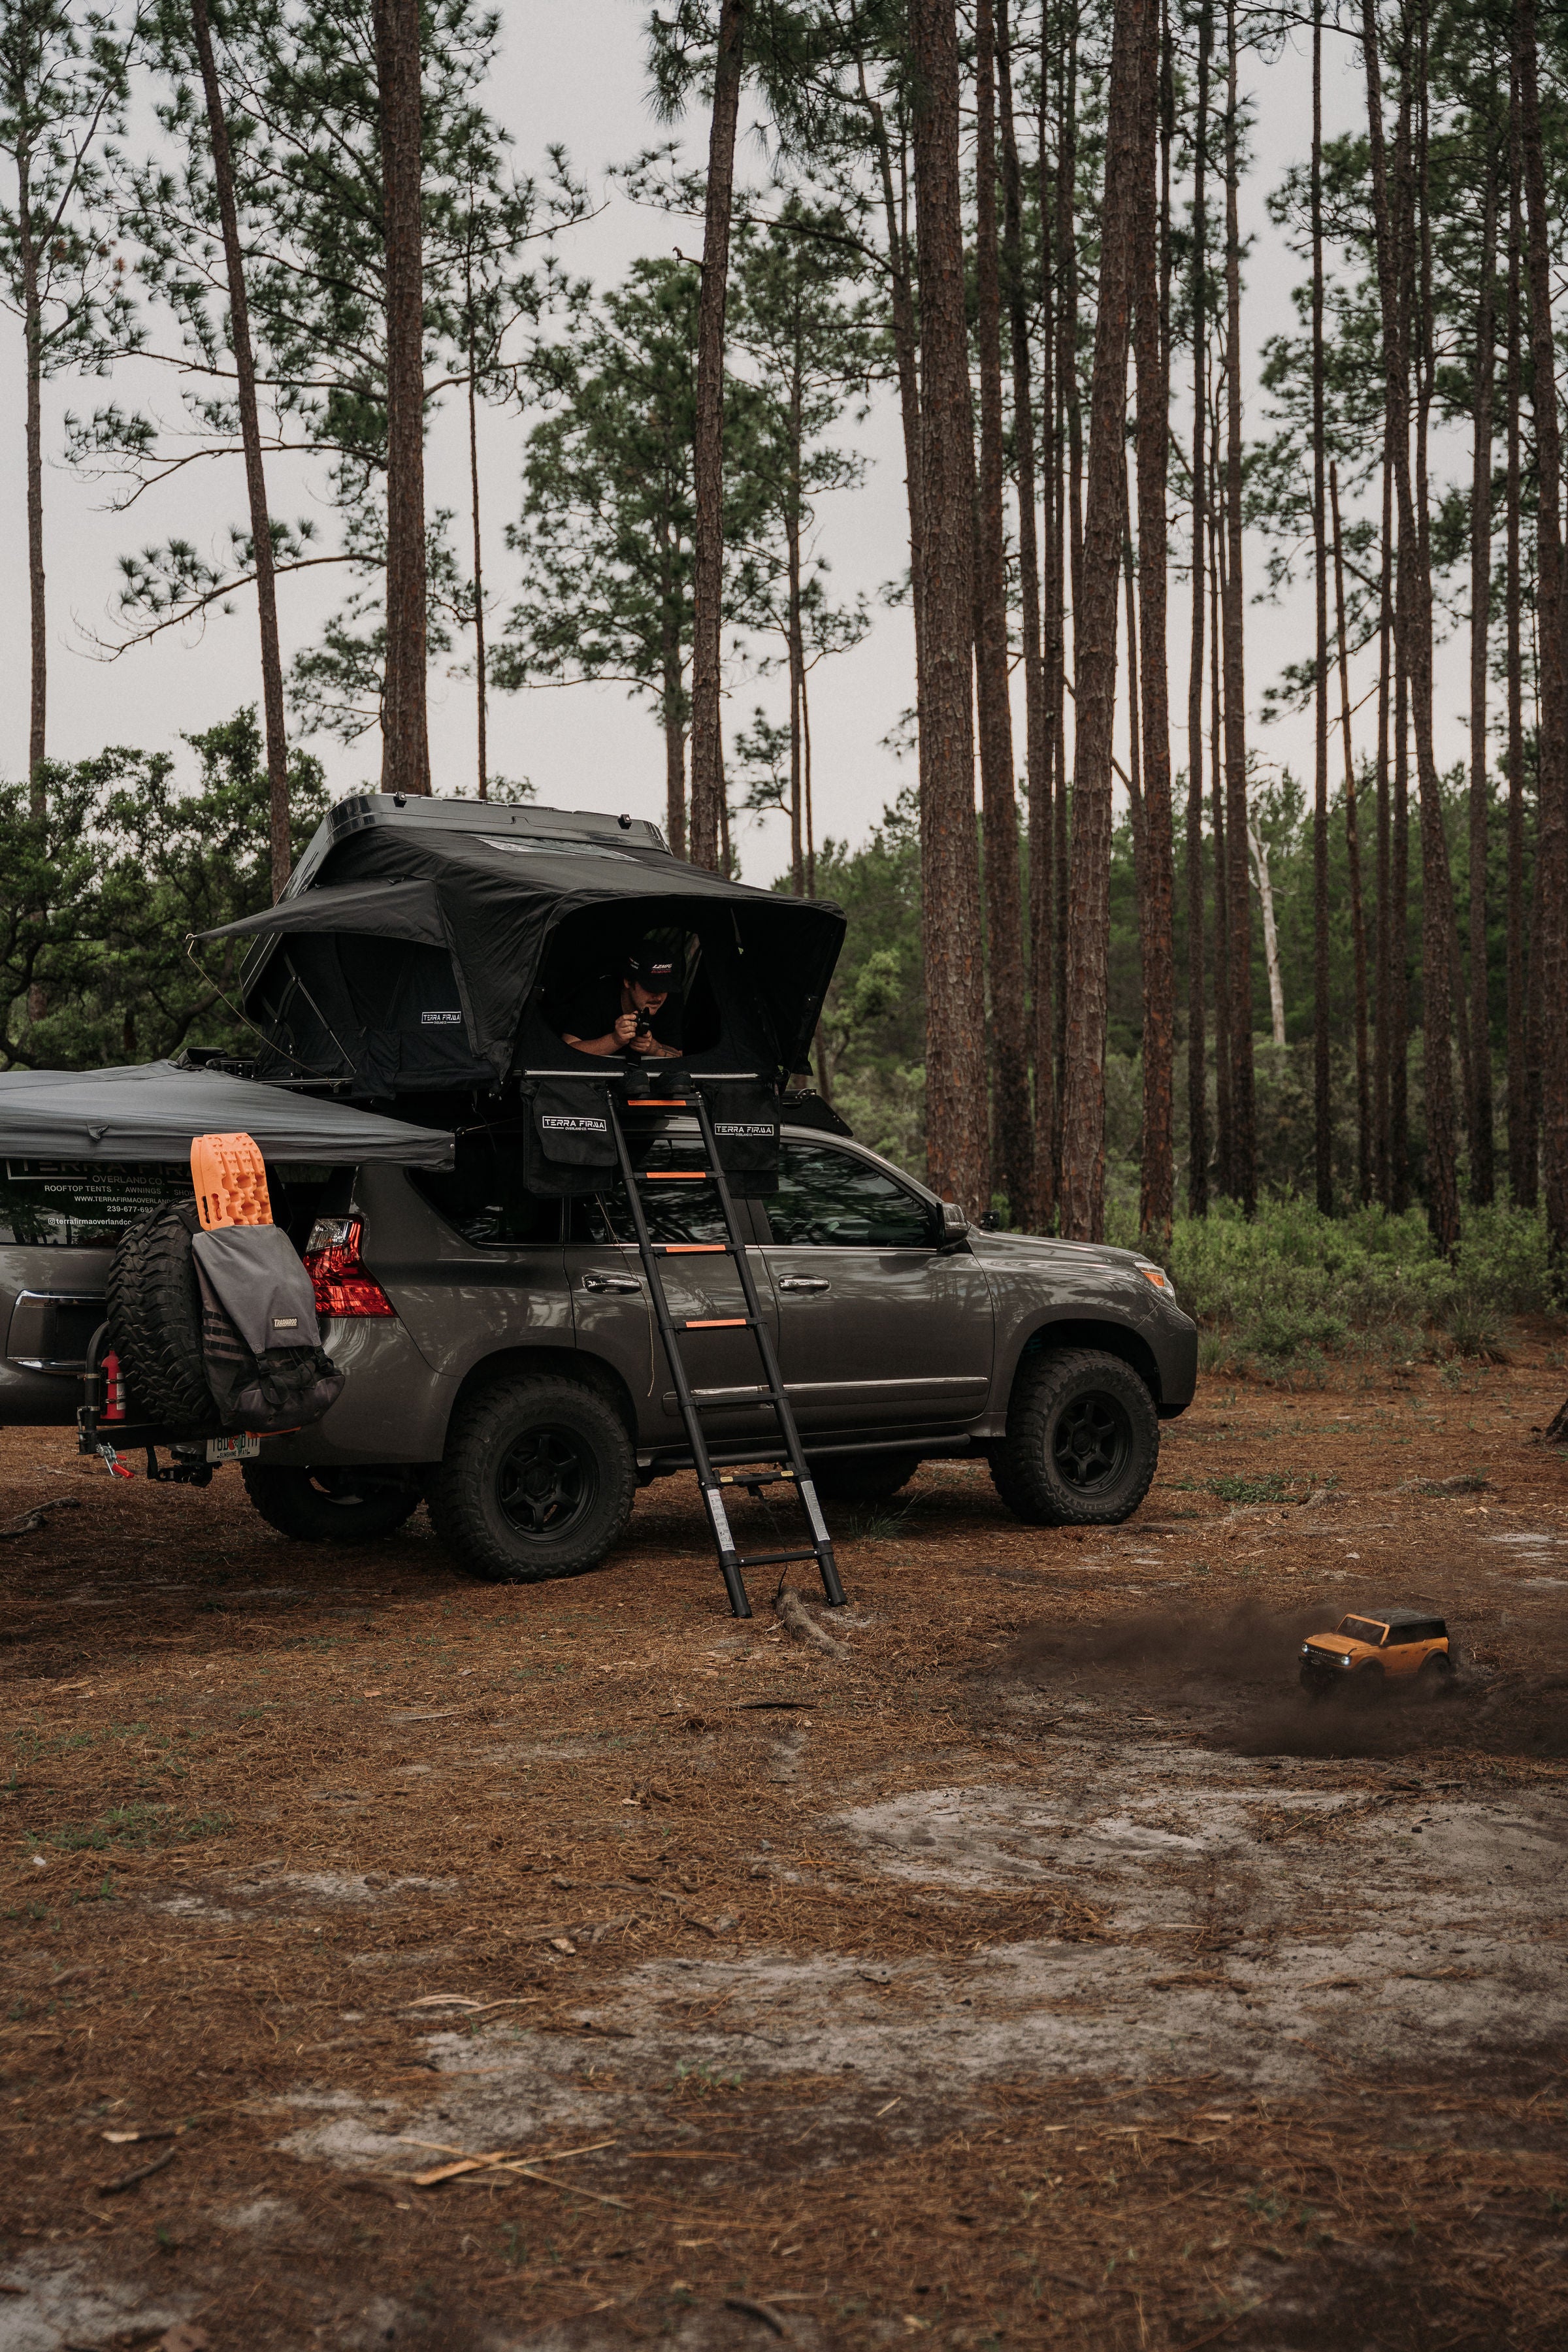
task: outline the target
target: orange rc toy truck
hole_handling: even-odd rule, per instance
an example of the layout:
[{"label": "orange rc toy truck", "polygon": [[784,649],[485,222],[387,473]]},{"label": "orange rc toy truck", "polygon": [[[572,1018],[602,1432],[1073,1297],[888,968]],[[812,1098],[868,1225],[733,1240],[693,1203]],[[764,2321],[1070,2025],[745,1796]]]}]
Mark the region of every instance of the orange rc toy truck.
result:
[{"label": "orange rc toy truck", "polygon": [[1455,1668],[1446,1621],[1426,1612],[1394,1607],[1371,1614],[1344,1616],[1334,1632],[1311,1635],[1302,1643],[1300,1660],[1300,1685],[1313,1700],[1341,1691],[1365,1704],[1376,1700],[1389,1683],[1405,1684],[1425,1694],[1438,1694],[1451,1683]]}]

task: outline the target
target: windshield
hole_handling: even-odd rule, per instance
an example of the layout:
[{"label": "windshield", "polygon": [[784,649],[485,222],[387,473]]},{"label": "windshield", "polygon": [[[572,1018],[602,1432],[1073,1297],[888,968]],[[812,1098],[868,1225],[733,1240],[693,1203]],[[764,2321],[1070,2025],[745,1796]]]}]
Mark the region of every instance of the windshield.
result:
[{"label": "windshield", "polygon": [[1384,1623],[1355,1616],[1346,1616],[1337,1629],[1340,1634],[1373,1646],[1381,1646],[1387,1630]]}]

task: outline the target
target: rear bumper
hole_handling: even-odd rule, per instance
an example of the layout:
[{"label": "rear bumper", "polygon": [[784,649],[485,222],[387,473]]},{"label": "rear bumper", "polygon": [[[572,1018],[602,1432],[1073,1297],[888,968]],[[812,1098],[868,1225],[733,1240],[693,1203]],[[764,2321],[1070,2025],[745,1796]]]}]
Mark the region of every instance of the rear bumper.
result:
[{"label": "rear bumper", "polygon": [[431,1369],[402,1320],[389,1318],[329,1321],[322,1325],[321,1345],[346,1377],[342,1393],[321,1422],[297,1433],[262,1439],[263,1462],[300,1465],[421,1464],[437,1461],[443,1453],[450,1413],[461,1383]]}]

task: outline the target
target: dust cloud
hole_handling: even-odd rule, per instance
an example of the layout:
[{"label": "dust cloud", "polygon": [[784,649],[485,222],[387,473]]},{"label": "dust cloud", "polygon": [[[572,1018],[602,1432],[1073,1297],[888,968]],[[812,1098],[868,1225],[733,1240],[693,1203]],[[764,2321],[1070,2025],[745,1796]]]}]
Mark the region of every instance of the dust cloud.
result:
[{"label": "dust cloud", "polygon": [[1436,1696],[1394,1686],[1372,1706],[1334,1696],[1314,1701],[1299,1688],[1297,1657],[1302,1638],[1337,1624],[1347,1606],[1339,1599],[1328,1606],[1283,1611],[1248,1602],[1211,1612],[1161,1610],[1130,1612],[1090,1623],[1036,1623],[1019,1633],[994,1669],[999,1679],[1054,1697],[1108,1709],[1134,1697],[1142,1708],[1181,1705],[1184,1737],[1199,1729],[1205,1744],[1243,1756],[1368,1759],[1469,1753],[1554,1759],[1568,1756],[1568,1655],[1531,1658],[1533,1671],[1473,1663],[1457,1633],[1459,1669],[1452,1686]]}]

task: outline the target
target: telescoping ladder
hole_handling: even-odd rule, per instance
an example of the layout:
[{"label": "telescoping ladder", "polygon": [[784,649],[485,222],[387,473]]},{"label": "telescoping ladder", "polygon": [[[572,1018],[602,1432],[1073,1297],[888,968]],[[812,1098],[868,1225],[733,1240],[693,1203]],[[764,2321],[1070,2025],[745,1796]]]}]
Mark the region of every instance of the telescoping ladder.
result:
[{"label": "telescoping ladder", "polygon": [[[763,1317],[701,1086],[686,1081],[656,1093],[638,1093],[634,1073],[626,1109],[695,1112],[701,1149],[689,1151],[690,1167],[636,1170],[612,1089],[610,1118],[636,1236],[732,1612],[742,1619],[752,1616],[743,1570],[815,1559],[829,1606],[843,1606],[846,1600],[828,1533],[784,1389],[772,1335]],[[777,1420],[776,1443],[763,1445],[745,1458],[775,1462],[773,1468],[725,1471],[714,1467],[702,1420],[703,1409],[689,1376],[682,1352],[683,1335],[745,1326],[753,1336],[763,1375],[764,1400]],[[803,1547],[741,1556],[731,1527],[722,1490],[740,1487],[755,1494],[770,1483],[794,1486],[807,1523],[811,1541]],[[739,1276],[745,1310],[741,1316],[679,1318],[672,1314],[662,1277],[661,1261],[667,1257],[727,1254]],[[711,1181],[720,1205],[725,1235],[723,1242],[657,1242],[650,1235],[640,1186],[650,1182],[694,1183]]]}]

